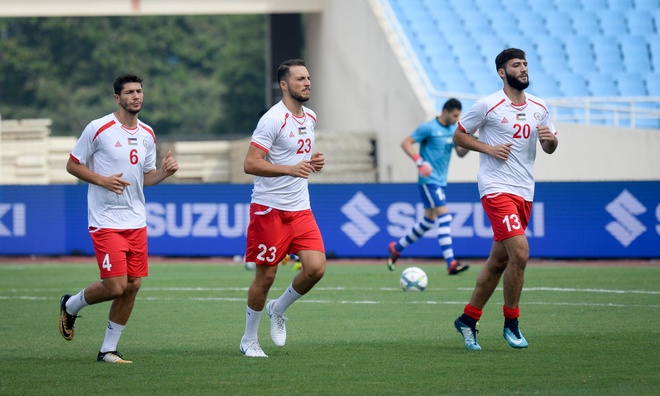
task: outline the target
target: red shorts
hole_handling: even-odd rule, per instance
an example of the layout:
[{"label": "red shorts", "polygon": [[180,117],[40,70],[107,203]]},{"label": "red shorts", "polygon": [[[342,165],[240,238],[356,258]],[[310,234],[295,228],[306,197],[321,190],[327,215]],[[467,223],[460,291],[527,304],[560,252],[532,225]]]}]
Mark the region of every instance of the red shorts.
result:
[{"label": "red shorts", "polygon": [[94,228],[90,227],[90,232],[98,265],[100,270],[100,279],[127,275],[138,278],[148,276],[148,262],[147,233],[146,228],[122,230],[112,229]]},{"label": "red shorts", "polygon": [[491,223],[494,234],[494,240],[500,242],[511,237],[524,234],[530,218],[532,206],[532,202],[526,201],[521,197],[516,195],[504,193],[487,194],[481,199],[482,205]]},{"label": "red shorts", "polygon": [[259,265],[274,266],[281,262],[288,253],[296,253],[302,250],[312,250],[325,252],[322,236],[311,210],[294,211],[292,212],[275,209],[261,204],[251,203],[250,208],[250,221],[247,232],[246,262],[253,262]]}]

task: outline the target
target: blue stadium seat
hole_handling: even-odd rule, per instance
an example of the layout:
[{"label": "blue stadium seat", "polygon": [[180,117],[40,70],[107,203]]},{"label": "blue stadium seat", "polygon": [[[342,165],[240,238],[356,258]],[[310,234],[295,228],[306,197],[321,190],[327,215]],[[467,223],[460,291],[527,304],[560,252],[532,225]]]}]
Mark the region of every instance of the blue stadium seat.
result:
[{"label": "blue stadium seat", "polygon": [[443,33],[445,37],[449,38],[455,35],[460,34],[467,34],[466,28],[461,20],[457,16],[453,18],[436,19],[436,24],[439,30]]},{"label": "blue stadium seat", "polygon": [[618,90],[620,95],[625,97],[640,96],[647,96],[645,80],[638,74],[629,73],[620,73],[614,76],[617,83]]},{"label": "blue stadium seat", "polygon": [[488,95],[503,88],[503,84],[502,81],[494,70],[490,71],[485,71],[476,73],[472,73],[468,74],[468,77],[472,83],[475,89],[475,93],[482,95]]},{"label": "blue stadium seat", "polygon": [[[499,36],[507,42],[511,42],[513,40],[524,36],[522,31],[518,27],[516,23],[512,23],[511,19],[505,19],[497,18],[491,20],[491,24],[495,31],[499,33]],[[526,51],[529,49],[523,49]]]},{"label": "blue stadium seat", "polygon": [[570,36],[574,35],[574,31],[572,22],[568,14],[561,11],[554,11],[550,10],[542,14],[547,31],[552,35],[556,37],[563,37]]},{"label": "blue stadium seat", "polygon": [[623,58],[624,67],[628,73],[646,74],[652,71],[651,63],[651,59],[648,46],[645,38],[637,36],[629,36],[627,35],[620,38],[620,45]]},{"label": "blue stadium seat", "polygon": [[626,11],[631,9],[635,7],[634,6],[633,0],[608,0],[608,6],[610,10],[618,12]]},{"label": "blue stadium seat", "polygon": [[572,23],[574,30],[578,36],[590,37],[602,34],[599,22],[595,12],[588,10],[582,11],[577,11],[571,14]]},{"label": "blue stadium seat", "polygon": [[592,36],[591,40],[594,53],[596,59],[596,63],[599,69],[600,73],[604,73],[614,75],[623,72],[624,70],[623,62],[619,47],[616,39],[612,37],[602,36]]},{"label": "blue stadium seat", "polygon": [[650,73],[645,76],[645,80],[647,92],[650,96],[656,96],[660,97],[660,75],[659,71],[654,73]]},{"label": "blue stadium seat", "polygon": [[564,48],[560,39],[550,36],[539,36],[535,38],[536,40],[536,50],[542,64],[546,71],[562,70],[566,68],[567,60]]},{"label": "blue stadium seat", "polygon": [[653,18],[651,14],[645,11],[635,10],[628,10],[625,15],[628,30],[630,33],[630,35],[637,36],[644,36],[651,35],[655,34]]},{"label": "blue stadium seat", "polygon": [[559,82],[559,86],[563,96],[568,97],[586,97],[590,96],[590,92],[588,87],[587,82],[584,78],[579,75],[567,72],[565,73],[557,74],[557,81]]},{"label": "blue stadium seat", "polygon": [[660,73],[660,35],[649,36],[648,41],[650,50],[652,66],[655,73]]},{"label": "blue stadium seat", "polygon": [[628,32],[625,20],[622,16],[621,11],[607,10],[608,9],[598,12],[598,17],[603,34],[617,37],[623,35],[627,34]]},{"label": "blue stadium seat", "polygon": [[504,49],[508,48],[504,40],[495,35],[487,35],[479,36],[475,35],[474,39],[480,49],[481,55],[488,61],[490,65],[498,54]]},{"label": "blue stadium seat", "polygon": [[[538,13],[542,13],[555,8],[554,0],[534,0],[532,1],[528,1],[527,4],[529,8]],[[508,3],[515,3],[510,5],[514,7],[514,11],[516,9],[519,3],[513,2]]]},{"label": "blue stadium seat", "polygon": [[562,96],[557,80],[552,75],[541,72],[530,72],[529,76],[530,80],[530,84],[528,91],[534,95],[538,96],[545,99],[550,98],[558,98]]},{"label": "blue stadium seat", "polygon": [[554,0],[555,8],[556,10],[570,14],[574,13],[574,12],[579,10],[583,10],[583,6],[581,2],[577,0]]},{"label": "blue stadium seat", "polygon": [[568,60],[568,64],[572,71],[585,77],[593,74],[596,69],[595,57],[589,39],[584,37],[574,36],[572,37],[567,37],[564,42],[564,46]]},{"label": "blue stadium seat", "polygon": [[517,24],[520,29],[526,36],[531,37],[545,36],[550,34],[543,22],[543,14],[534,11],[530,11],[528,15],[516,14]]},{"label": "blue stadium seat", "polygon": [[605,74],[598,74],[592,73],[586,77],[590,92],[591,96],[600,97],[614,97],[619,95],[618,89],[616,83],[614,79],[611,75]]},{"label": "blue stadium seat", "polygon": [[649,12],[647,11],[657,11],[660,7],[660,1],[656,0],[635,0],[634,2],[636,10]]},{"label": "blue stadium seat", "polygon": [[488,15],[493,12],[497,10],[501,10],[503,6],[502,1],[500,0],[475,0],[476,5],[484,14]]}]

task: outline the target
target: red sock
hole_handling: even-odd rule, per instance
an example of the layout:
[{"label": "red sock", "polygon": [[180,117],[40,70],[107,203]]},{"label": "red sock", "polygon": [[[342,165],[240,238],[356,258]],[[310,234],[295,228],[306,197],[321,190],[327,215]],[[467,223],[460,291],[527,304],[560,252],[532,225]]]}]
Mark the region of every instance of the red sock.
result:
[{"label": "red sock", "polygon": [[508,319],[517,319],[520,315],[520,311],[519,307],[517,307],[513,309],[509,308],[504,305],[503,308],[503,313],[505,318]]},{"label": "red sock", "polygon": [[474,307],[469,304],[467,304],[464,309],[464,314],[469,317],[474,319],[475,321],[479,321],[481,316],[482,316],[482,310]]}]

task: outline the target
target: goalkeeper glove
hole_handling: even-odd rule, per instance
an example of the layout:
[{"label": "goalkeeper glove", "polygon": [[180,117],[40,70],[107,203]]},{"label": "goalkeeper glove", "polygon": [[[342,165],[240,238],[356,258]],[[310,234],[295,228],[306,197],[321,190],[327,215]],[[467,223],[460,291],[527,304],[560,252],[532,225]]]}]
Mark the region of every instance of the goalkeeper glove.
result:
[{"label": "goalkeeper glove", "polygon": [[431,175],[433,169],[432,167],[428,162],[424,161],[422,157],[418,154],[413,157],[413,160],[418,169],[419,174],[424,177],[427,177]]}]

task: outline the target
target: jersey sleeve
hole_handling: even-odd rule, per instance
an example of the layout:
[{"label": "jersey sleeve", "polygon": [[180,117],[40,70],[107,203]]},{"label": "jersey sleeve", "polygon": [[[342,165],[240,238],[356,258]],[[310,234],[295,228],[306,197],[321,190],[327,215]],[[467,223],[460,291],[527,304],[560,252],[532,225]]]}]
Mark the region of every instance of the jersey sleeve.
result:
[{"label": "jersey sleeve", "polygon": [[486,101],[482,100],[478,100],[470,109],[458,123],[458,128],[464,132],[473,135],[480,129],[486,119],[486,115],[488,110]]},{"label": "jersey sleeve", "polygon": [[[551,132],[556,136],[557,136],[557,131],[555,126],[552,121],[552,119],[548,111],[546,110],[544,115],[542,119],[540,120],[539,124],[544,126],[548,126]],[[542,102],[544,109],[547,109],[546,103]]]},{"label": "jersey sleeve", "polygon": [[152,144],[148,148],[144,164],[143,170],[144,174],[157,169],[156,163],[157,159],[156,142],[152,140]]},{"label": "jersey sleeve", "polygon": [[411,136],[415,142],[420,143],[426,139],[426,138],[430,137],[432,133],[431,128],[430,129],[426,123],[418,126],[416,130],[412,132]]},{"label": "jersey sleeve", "polygon": [[94,123],[89,123],[83,131],[81,135],[75,145],[70,155],[79,163],[87,166],[88,163],[95,149],[94,146],[94,140],[96,129],[93,124]]},{"label": "jersey sleeve", "polygon": [[281,121],[273,117],[262,117],[259,122],[252,136],[252,144],[268,153],[280,131],[284,125]]}]

